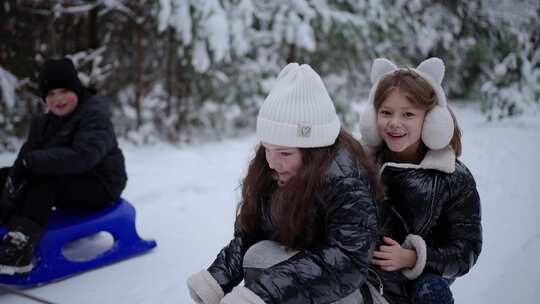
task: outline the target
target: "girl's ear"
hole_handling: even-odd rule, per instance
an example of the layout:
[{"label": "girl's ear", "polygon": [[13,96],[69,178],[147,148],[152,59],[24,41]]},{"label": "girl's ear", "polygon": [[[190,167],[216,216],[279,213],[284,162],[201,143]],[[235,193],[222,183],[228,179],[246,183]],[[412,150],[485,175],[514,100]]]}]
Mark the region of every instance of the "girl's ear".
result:
[{"label": "girl's ear", "polygon": [[440,85],[442,82],[444,76],[445,68],[444,63],[441,59],[436,57],[432,57],[420,63],[416,69],[430,76],[435,83]]},{"label": "girl's ear", "polygon": [[371,71],[371,80],[373,84],[377,83],[380,79],[381,77],[390,72],[397,70],[397,66],[389,60],[385,58],[378,58],[374,60]]}]

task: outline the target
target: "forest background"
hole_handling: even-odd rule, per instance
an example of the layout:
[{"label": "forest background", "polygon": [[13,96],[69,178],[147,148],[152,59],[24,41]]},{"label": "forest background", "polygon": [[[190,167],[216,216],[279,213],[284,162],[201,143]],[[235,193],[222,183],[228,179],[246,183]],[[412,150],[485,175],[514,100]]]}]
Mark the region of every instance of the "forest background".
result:
[{"label": "forest background", "polygon": [[26,134],[30,116],[44,109],[38,93],[37,77],[40,65],[49,57],[68,56],[75,62],[84,84],[111,98],[110,106],[118,135],[136,144],[163,142],[185,145],[198,139],[232,137],[252,130],[258,109],[280,69],[288,62],[308,63],[321,73],[345,125],[353,129],[358,119],[358,107],[366,98],[370,86],[369,73],[373,58],[386,57],[403,66],[413,66],[429,56],[441,57],[447,65],[444,85],[450,100],[477,104],[488,121],[540,111],[540,2],[528,0],[448,0],[281,0],[273,1],[251,0],[121,0],[67,1],[5,0],[0,7],[0,151],[16,149]]}]

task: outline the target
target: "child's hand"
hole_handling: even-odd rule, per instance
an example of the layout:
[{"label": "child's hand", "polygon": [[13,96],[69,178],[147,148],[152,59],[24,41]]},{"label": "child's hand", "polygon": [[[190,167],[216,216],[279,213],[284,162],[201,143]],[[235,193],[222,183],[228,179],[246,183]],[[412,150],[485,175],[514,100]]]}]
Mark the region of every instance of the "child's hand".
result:
[{"label": "child's hand", "polygon": [[394,240],[388,237],[383,237],[383,242],[388,245],[380,245],[379,250],[374,251],[373,259],[371,264],[378,265],[383,271],[394,271],[399,270],[403,268],[412,268],[416,263],[416,251],[408,249],[402,248],[400,244]]}]

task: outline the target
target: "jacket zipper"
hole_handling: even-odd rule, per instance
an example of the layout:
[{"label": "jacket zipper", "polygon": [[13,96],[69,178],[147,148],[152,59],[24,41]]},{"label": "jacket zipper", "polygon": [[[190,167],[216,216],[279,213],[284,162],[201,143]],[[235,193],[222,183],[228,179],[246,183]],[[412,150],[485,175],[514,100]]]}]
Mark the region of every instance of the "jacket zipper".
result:
[{"label": "jacket zipper", "polygon": [[[383,285],[382,280],[376,271],[375,271],[370,268],[368,268],[368,279],[371,278],[373,279],[371,280],[375,280],[376,285],[378,285],[380,295],[383,296],[384,290],[384,289]],[[371,272],[375,277],[376,278],[370,277],[369,273]]]},{"label": "jacket zipper", "polygon": [[[426,222],[422,227],[419,232],[420,235],[424,234],[425,228],[426,230],[429,226],[432,220],[433,216],[433,209],[435,197],[435,195],[432,195],[432,197],[429,206],[428,220]],[[438,184],[438,177],[437,175],[435,176],[434,185],[436,185]],[[433,193],[436,193],[436,191],[433,191]]]}]

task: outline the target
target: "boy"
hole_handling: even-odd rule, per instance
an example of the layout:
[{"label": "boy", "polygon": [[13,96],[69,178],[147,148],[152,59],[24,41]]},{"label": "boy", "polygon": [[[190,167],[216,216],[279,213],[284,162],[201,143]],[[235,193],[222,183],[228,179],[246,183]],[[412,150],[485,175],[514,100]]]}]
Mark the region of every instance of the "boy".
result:
[{"label": "boy", "polygon": [[32,118],[28,138],[20,150],[12,167],[0,169],[0,175],[4,175],[5,183],[0,177],[2,195],[0,199],[0,223],[8,229],[0,243],[0,274],[22,274],[30,272],[34,266],[32,262],[34,248],[42,236],[53,207],[92,211],[98,210],[108,206],[118,199],[127,181],[123,154],[118,145],[107,107],[107,99],[95,95],[88,89],[82,86],[72,61],[67,58],[46,60],[39,74],[39,87],[41,95],[47,107],[47,112]]}]

